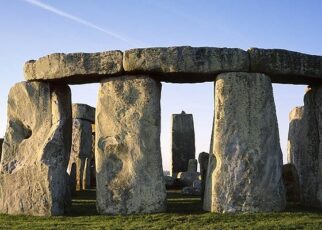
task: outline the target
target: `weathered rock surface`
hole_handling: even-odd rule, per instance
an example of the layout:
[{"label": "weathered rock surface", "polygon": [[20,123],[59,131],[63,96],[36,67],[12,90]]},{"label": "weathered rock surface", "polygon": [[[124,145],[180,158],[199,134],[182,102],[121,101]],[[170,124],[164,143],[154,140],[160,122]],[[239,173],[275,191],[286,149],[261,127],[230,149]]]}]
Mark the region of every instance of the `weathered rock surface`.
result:
[{"label": "weathered rock surface", "polygon": [[70,158],[68,167],[68,171],[70,171],[73,164],[76,163],[76,178],[77,190],[85,189],[86,187],[84,183],[84,175],[86,176],[85,166],[86,162],[86,159],[92,157],[92,129],[91,122],[87,120],[77,119],[73,119],[72,136],[72,144]]},{"label": "weathered rock surface", "polygon": [[188,167],[187,171],[190,172],[197,172],[198,161],[195,159],[190,159],[188,163]]},{"label": "weathered rock surface", "polygon": [[72,53],[68,54],[60,53],[51,54],[40,58],[37,61],[31,60],[25,63],[24,70],[25,80],[40,80],[57,81],[72,84],[80,84],[94,82],[99,82],[100,79],[110,76],[121,74],[123,71],[123,65],[122,63],[123,55],[121,51],[106,51],[108,52],[92,53]]},{"label": "weathered rock surface", "polygon": [[252,48],[248,50],[250,57],[250,71],[255,72],[268,73],[274,83],[284,83],[303,84],[307,84],[312,83],[321,82],[322,78],[322,56],[310,55],[297,52],[280,49],[264,49]]},{"label": "weathered rock surface", "polygon": [[171,175],[174,175],[179,172],[186,172],[188,169],[189,159],[195,159],[195,138],[193,118],[192,114],[186,114],[183,110],[181,114],[172,114],[172,125],[171,132],[172,136],[171,149],[172,150]]},{"label": "weathered rock surface", "polygon": [[69,157],[71,142],[71,96],[69,87],[62,85],[57,86],[41,82],[21,82],[12,87],[9,93],[7,114],[8,118],[7,128],[4,142],[0,167],[0,212],[10,214],[19,214],[41,216],[60,215],[64,214],[67,202],[68,180],[66,173]]},{"label": "weathered rock surface", "polygon": [[200,189],[195,188],[191,186],[186,186],[188,187],[184,187],[181,191],[181,192],[183,195],[187,195],[200,196],[201,192]]},{"label": "weathered rock surface", "polygon": [[322,208],[322,140],[322,87],[312,87],[308,89],[304,98],[304,112],[296,114],[294,112],[290,115],[297,115],[299,116],[290,117],[290,121],[289,146],[289,152],[291,163],[294,164],[297,170],[299,177],[301,197],[301,204],[304,206]]},{"label": "weathered rock surface", "polygon": [[200,168],[201,180],[201,192],[202,202],[204,199],[205,189],[206,183],[207,173],[209,158],[209,154],[205,152],[201,152],[198,157],[199,164]]},{"label": "weathered rock surface", "polygon": [[88,105],[84,104],[73,104],[72,107],[72,118],[75,119],[80,119],[89,121],[93,123],[95,122],[95,108],[92,107]]},{"label": "weathered rock surface", "polygon": [[[268,76],[261,74],[237,73],[227,73],[218,75],[215,87],[215,118],[213,144],[213,151],[217,160],[217,165],[212,175],[212,186],[211,207],[210,211],[215,212],[241,212],[282,211],[285,207],[285,192],[282,177],[282,154],[279,143],[279,138],[276,114],[271,82]],[[204,208],[208,207],[207,203]]]},{"label": "weathered rock surface", "polygon": [[192,186],[194,181],[200,179],[200,173],[196,172],[179,172],[177,176],[177,178],[179,181],[181,185],[186,186]]},{"label": "weathered rock surface", "polygon": [[240,49],[230,48],[193,47],[187,46],[183,46],[181,47],[155,48],[133,49],[125,51],[123,64],[125,72],[136,73],[151,73],[160,75],[161,79],[168,82],[203,82],[207,80],[215,80],[215,74],[230,71],[249,71],[249,58],[247,52]]},{"label": "weathered rock surface", "polygon": [[175,178],[171,176],[164,176],[165,182],[167,188],[170,187],[174,186],[176,181],[176,178]]},{"label": "weathered rock surface", "polygon": [[298,174],[296,169],[294,165],[289,163],[290,164],[287,164],[283,165],[282,176],[283,176],[283,180],[285,187],[286,191],[286,195],[287,201],[295,202],[299,202],[300,200],[300,187]]},{"label": "weathered rock surface", "polygon": [[106,214],[154,213],[164,211],[166,207],[166,195],[165,184],[162,167],[160,144],[160,99],[161,87],[160,83],[146,76],[124,76],[117,78],[111,78],[101,83],[96,113],[96,145],[97,197],[97,208],[99,213]]}]

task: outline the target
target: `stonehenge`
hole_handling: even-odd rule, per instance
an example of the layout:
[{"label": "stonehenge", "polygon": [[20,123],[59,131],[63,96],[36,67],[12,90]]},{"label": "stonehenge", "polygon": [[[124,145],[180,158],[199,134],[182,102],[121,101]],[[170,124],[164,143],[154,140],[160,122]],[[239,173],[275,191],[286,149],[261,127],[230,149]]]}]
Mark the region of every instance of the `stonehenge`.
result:
[{"label": "stonehenge", "polygon": [[0,158],[1,160],[2,147],[2,146],[4,139],[2,138],[0,138]]},{"label": "stonehenge", "polygon": [[194,129],[193,118],[192,114],[186,114],[183,110],[180,114],[172,114],[171,141],[172,160],[171,163],[171,175],[175,175],[180,172],[184,172],[188,171],[189,159],[195,159],[195,136]]},{"label": "stonehenge", "polygon": [[[214,82],[215,95],[213,128],[209,156],[204,154],[199,157],[200,173],[196,172],[194,125],[192,114],[174,114],[172,118],[172,174],[190,184],[186,192],[201,190],[203,194],[203,209],[212,212],[255,212],[282,211],[285,206],[285,190],[282,177],[282,161],[275,107],[271,83],[310,85],[304,100],[304,107],[295,109],[291,115],[288,148],[289,160],[298,172],[301,203],[306,206],[322,208],[322,196],[321,113],[322,57],[279,49],[249,49],[182,46],[178,47],[133,49],[122,52],[117,50],[94,53],[51,54],[36,60],[27,61],[24,66],[24,77],[26,81],[18,83],[11,88],[8,97],[7,128],[2,146],[0,166],[0,213],[41,216],[64,215],[70,204],[70,194],[75,193],[75,187],[85,189],[93,182],[86,175],[96,176],[96,204],[98,212],[106,215],[162,212],[166,210],[166,190],[162,167],[160,143],[160,114],[161,82],[180,83]],[[80,104],[72,105],[69,84],[81,84],[100,83],[96,109]],[[95,167],[92,167],[92,157],[95,157]],[[90,155],[95,148],[95,156]]]}]

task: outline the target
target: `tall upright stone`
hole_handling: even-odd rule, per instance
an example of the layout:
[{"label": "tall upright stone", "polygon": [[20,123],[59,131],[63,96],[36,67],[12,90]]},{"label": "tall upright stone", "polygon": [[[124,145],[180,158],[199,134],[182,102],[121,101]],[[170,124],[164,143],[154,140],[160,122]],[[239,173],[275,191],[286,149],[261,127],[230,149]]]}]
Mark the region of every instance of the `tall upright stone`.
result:
[{"label": "tall upright stone", "polygon": [[202,202],[204,199],[205,189],[206,183],[207,173],[209,158],[209,154],[205,152],[201,152],[198,157],[199,164],[200,168],[201,180],[201,194]]},{"label": "tall upright stone", "polygon": [[181,114],[172,114],[172,141],[171,143],[172,157],[171,174],[174,175],[179,172],[183,172],[187,171],[190,158],[191,159],[195,159],[195,138],[193,118],[192,114],[186,114],[183,110]]},{"label": "tall upright stone", "polygon": [[290,115],[290,123],[288,152],[291,163],[295,165],[299,176],[301,205],[312,207],[322,208],[322,87],[310,87],[306,93],[304,99],[304,109],[293,109]]},{"label": "tall upright stone", "polygon": [[8,119],[7,128],[4,141],[0,169],[0,212],[10,214],[20,214],[40,216],[61,215],[65,212],[66,204],[65,195],[69,189],[67,184],[68,178],[66,172],[69,158],[71,142],[71,95],[69,87],[65,85],[54,85],[42,82],[21,82],[12,87],[9,93],[7,115]]},{"label": "tall upright stone", "polygon": [[160,104],[161,84],[155,80],[147,76],[142,75],[132,76],[127,75],[120,77],[107,79],[106,81],[102,82],[100,87],[96,113],[96,148],[95,157],[96,161],[97,199],[97,209],[100,214],[115,214],[148,213],[165,211],[166,205],[166,196],[165,185],[162,168],[162,163],[160,145]]},{"label": "tall upright stone", "polygon": [[[285,192],[282,177],[282,154],[279,143],[279,135],[271,82],[268,76],[262,74],[237,72],[235,73],[226,73],[218,75],[215,86],[215,115],[213,145],[213,151],[217,160],[217,164],[212,176],[212,189],[210,211],[215,212],[246,212],[279,211],[283,210],[285,206]],[[204,208],[209,207],[209,204],[205,204]]]},{"label": "tall upright stone", "polygon": [[2,150],[2,146],[4,139],[2,138],[0,138],[0,159],[1,161]]},{"label": "tall upright stone", "polygon": [[88,181],[90,181],[90,170],[88,169],[88,165],[92,158],[92,125],[95,121],[95,108],[84,104],[73,104],[72,107],[73,127],[72,130],[72,143],[71,154],[68,169],[69,173],[73,164],[76,163],[76,178],[77,190],[85,189],[89,188]]}]

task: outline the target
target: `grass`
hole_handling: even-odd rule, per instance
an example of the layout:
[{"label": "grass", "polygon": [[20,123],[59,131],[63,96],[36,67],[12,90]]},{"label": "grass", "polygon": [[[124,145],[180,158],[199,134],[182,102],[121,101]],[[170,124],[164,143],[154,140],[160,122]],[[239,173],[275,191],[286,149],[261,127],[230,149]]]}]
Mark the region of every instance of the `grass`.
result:
[{"label": "grass", "polygon": [[295,205],[288,205],[286,212],[278,213],[240,214],[219,214],[203,212],[201,208],[201,202],[198,197],[190,196],[183,196],[179,193],[175,191],[168,191],[168,209],[167,213],[143,215],[115,216],[101,216],[97,214],[95,206],[95,191],[78,192],[73,202],[73,207],[69,216],[59,217],[44,217],[16,216],[0,215],[0,229],[78,229],[147,229],[151,230],[156,229],[322,229],[322,212],[314,209],[308,210]]}]

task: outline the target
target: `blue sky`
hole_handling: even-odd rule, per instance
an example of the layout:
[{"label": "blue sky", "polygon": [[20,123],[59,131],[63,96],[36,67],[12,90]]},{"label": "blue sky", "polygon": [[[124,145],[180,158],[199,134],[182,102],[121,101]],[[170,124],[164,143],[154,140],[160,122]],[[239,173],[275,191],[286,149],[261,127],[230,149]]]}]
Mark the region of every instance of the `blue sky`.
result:
[{"label": "blue sky", "polygon": [[[235,47],[245,49],[252,47],[271,48],[283,48],[313,54],[322,55],[322,2],[317,0],[277,0],[273,1],[253,0],[234,1],[230,0],[213,1],[197,0],[142,0],[138,1],[130,0],[86,0],[53,1],[19,0],[0,0],[0,80],[0,136],[4,135],[6,123],[6,107],[8,90],[17,82],[23,81],[23,63],[30,59],[36,59],[49,53],[62,52],[93,52],[118,49],[123,50],[138,47],[187,45],[194,46]],[[203,84],[163,84],[162,99],[162,132],[161,136],[164,168],[168,170],[170,163],[170,117],[172,113],[178,113],[183,110],[194,115],[196,135],[196,147],[197,153],[209,150],[210,135],[213,110],[213,82]],[[281,150],[286,151],[288,125],[288,114],[292,107],[303,104],[303,98],[305,86],[283,85],[274,85],[274,92],[281,137]],[[81,102],[95,106],[98,84],[72,86],[73,102]]]}]

